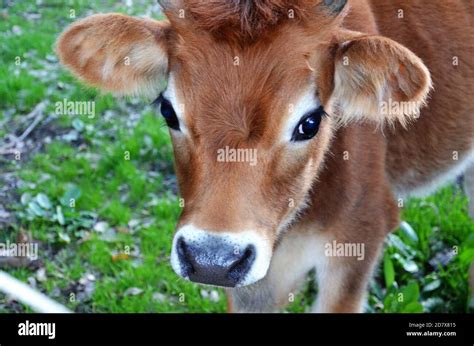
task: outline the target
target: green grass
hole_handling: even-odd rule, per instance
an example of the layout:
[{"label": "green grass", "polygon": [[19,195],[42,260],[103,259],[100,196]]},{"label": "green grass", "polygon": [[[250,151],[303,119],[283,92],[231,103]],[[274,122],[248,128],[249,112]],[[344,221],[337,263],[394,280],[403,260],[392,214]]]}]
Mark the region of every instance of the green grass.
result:
[{"label": "green grass", "polygon": [[[39,6],[33,1],[21,1],[3,9],[4,17],[1,21],[0,60],[0,139],[14,130],[18,136],[31,121],[23,119],[39,102],[48,101],[46,115],[51,117],[51,122],[39,125],[31,137],[40,144],[37,150],[27,151],[19,162],[7,155],[0,160],[1,176],[9,174],[20,184],[3,206],[14,213],[16,221],[4,226],[0,234],[0,241],[14,239],[20,230],[28,231],[40,243],[40,256],[44,262],[47,280],[40,280],[36,272],[30,269],[10,270],[12,274],[24,281],[35,277],[38,289],[76,311],[97,312],[224,312],[226,305],[223,290],[191,284],[180,279],[173,273],[168,260],[174,227],[180,212],[172,166],[172,151],[167,129],[151,107],[142,100],[117,100],[81,85],[58,64],[53,48],[57,35],[74,19],[69,17],[69,10],[74,9],[77,17],[98,12],[118,11],[133,14],[142,14],[149,5],[137,4],[132,9],[114,1],[103,1],[93,5],[88,1],[51,1]],[[410,200],[404,208],[403,217],[417,233],[415,237],[408,231],[399,230],[390,236],[376,277],[371,284],[369,311],[378,312],[439,311],[457,312],[468,311],[469,298],[467,282],[468,268],[474,256],[474,223],[467,215],[467,199],[457,187],[448,187],[426,200]],[[72,100],[95,101],[97,116],[59,116],[54,113],[54,104],[64,98]],[[314,299],[316,288],[309,282],[286,311],[305,312]],[[26,307],[13,306],[0,294],[0,312],[31,311]],[[432,265],[434,258],[449,256],[449,251],[457,252],[448,262],[441,265]],[[107,225],[98,231],[93,229],[96,224]],[[40,14],[41,18],[31,19],[31,14]],[[20,65],[15,63],[20,56]]]},{"label": "green grass", "polygon": [[[381,280],[373,282],[370,301],[375,311],[396,312],[416,312],[420,311],[443,312],[469,312],[470,296],[467,282],[469,267],[474,258],[474,223],[467,214],[467,199],[458,186],[454,186],[443,189],[433,196],[423,199],[413,199],[408,202],[402,213],[402,218],[411,225],[412,230],[403,228],[390,235],[387,241],[380,273]],[[413,293],[413,301],[398,302],[398,294],[405,292],[408,286]],[[390,278],[391,267],[393,270],[393,279]],[[415,301],[419,303],[406,306]],[[386,292],[381,292],[384,285]]]}]

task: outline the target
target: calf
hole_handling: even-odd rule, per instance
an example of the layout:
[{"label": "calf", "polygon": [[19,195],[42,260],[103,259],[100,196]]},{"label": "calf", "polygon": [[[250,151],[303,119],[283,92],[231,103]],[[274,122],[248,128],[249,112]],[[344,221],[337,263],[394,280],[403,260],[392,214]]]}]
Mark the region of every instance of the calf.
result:
[{"label": "calf", "polygon": [[[178,275],[195,282],[228,287],[230,308],[234,311],[272,311],[286,303],[290,293],[311,269],[316,268],[319,295],[313,310],[323,312],[347,312],[362,311],[367,286],[387,234],[399,225],[399,208],[397,198],[429,192],[467,167],[473,156],[474,63],[472,58],[474,2],[458,0],[435,1],[427,0],[291,0],[178,0],[160,1],[168,20],[158,21],[115,14],[98,14],[73,23],[59,38],[56,48],[62,63],[86,83],[119,95],[144,94],[154,97],[169,127],[174,149],[177,179],[185,204],[172,245],[171,264]],[[167,80],[167,88],[159,94],[162,80]]]}]

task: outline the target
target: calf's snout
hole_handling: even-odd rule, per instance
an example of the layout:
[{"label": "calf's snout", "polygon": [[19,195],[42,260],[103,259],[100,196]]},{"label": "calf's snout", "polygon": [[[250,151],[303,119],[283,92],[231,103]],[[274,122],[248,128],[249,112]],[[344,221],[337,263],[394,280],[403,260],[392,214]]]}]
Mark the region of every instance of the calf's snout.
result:
[{"label": "calf's snout", "polygon": [[171,263],[176,273],[181,276],[194,282],[226,287],[244,286],[256,282],[265,276],[270,262],[271,248],[264,238],[253,232],[242,232],[230,233],[205,231],[189,225],[182,228],[175,234],[171,256]]},{"label": "calf's snout", "polygon": [[255,250],[253,245],[248,245],[246,249],[235,248],[223,241],[217,237],[210,237],[206,242],[200,243],[187,242],[181,237],[177,242],[177,247],[178,257],[185,274],[192,281],[207,284],[229,287],[233,287],[243,280],[250,269],[255,259]]}]

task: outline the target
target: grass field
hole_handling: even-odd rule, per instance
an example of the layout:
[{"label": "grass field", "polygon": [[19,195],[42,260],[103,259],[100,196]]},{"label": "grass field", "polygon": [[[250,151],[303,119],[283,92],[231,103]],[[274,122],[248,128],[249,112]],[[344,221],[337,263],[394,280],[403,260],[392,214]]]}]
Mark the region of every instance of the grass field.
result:
[{"label": "grass field", "polygon": [[[13,153],[0,155],[0,242],[14,241],[19,233],[28,233],[39,242],[40,263],[34,268],[8,269],[10,273],[78,312],[224,312],[226,306],[223,290],[191,284],[178,278],[171,269],[168,259],[174,226],[180,212],[172,161],[172,151],[168,132],[157,111],[141,99],[115,100],[83,86],[60,66],[53,50],[55,40],[60,32],[75,19],[99,12],[121,12],[130,14],[159,16],[156,1],[134,1],[134,7],[127,6],[126,2],[106,1],[22,1],[0,8],[0,149],[8,143],[12,135],[20,136],[35,119],[27,115],[40,104],[45,106],[44,115],[22,144],[20,159]],[[471,312],[467,280],[469,266],[474,257],[474,222],[467,216],[467,200],[460,188],[455,184],[424,200],[414,199],[407,202],[403,209],[403,219],[408,225],[390,235],[376,278],[372,281],[369,299],[369,312]],[[95,117],[58,115],[55,111],[55,104],[65,99],[81,101],[95,101]],[[314,299],[317,290],[309,279],[308,284],[286,310],[292,312],[304,312]],[[30,311],[25,307],[0,294],[0,312]]]}]

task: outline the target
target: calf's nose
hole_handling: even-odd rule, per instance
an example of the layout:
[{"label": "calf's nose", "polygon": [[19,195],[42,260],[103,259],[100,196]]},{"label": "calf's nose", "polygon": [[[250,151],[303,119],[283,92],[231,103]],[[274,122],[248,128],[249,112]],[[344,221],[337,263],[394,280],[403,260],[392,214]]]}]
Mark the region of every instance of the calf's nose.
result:
[{"label": "calf's nose", "polygon": [[178,238],[176,244],[176,249],[180,265],[184,275],[195,282],[227,287],[234,287],[243,281],[254,263],[256,256],[256,252],[255,247],[251,244],[247,244],[243,247],[223,241],[219,236],[210,236],[201,241],[189,241],[182,237]]}]

